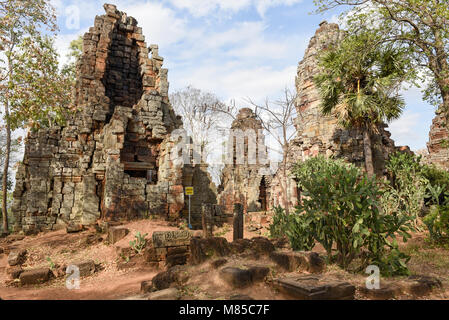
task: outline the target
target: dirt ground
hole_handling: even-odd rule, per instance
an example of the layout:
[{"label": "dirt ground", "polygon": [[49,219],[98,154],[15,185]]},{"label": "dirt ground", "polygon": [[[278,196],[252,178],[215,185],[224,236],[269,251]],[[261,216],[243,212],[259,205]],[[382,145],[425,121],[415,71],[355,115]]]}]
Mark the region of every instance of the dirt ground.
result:
[{"label": "dirt ground", "polygon": [[[117,268],[123,262],[117,253],[119,249],[129,247],[129,241],[133,240],[136,232],[147,233],[146,239],[150,239],[153,231],[178,230],[176,226],[171,226],[166,221],[143,220],[123,224],[131,231],[126,237],[113,245],[108,245],[105,241],[89,243],[95,233],[94,229],[68,235],[65,230],[53,231],[29,237],[11,244],[0,243],[0,246],[8,245],[11,249],[24,248],[28,250],[27,262],[21,267],[28,269],[40,267],[63,266],[72,262],[92,259],[101,268],[93,275],[81,279],[80,290],[70,290],[66,288],[64,276],[41,285],[29,286],[20,286],[17,281],[11,281],[5,273],[7,265],[7,254],[0,254],[0,295],[1,299],[24,300],[43,299],[47,300],[62,299],[88,300],[121,299],[139,299],[141,282],[150,279],[160,271],[143,263],[125,269]],[[198,266],[186,266],[190,281],[182,288],[182,299],[228,299],[235,294],[244,294],[262,300],[268,299],[273,300],[286,298],[270,286],[268,281],[258,283],[248,288],[235,290],[229,287],[219,277],[218,270],[210,267],[210,261]],[[409,242],[401,245],[404,251],[413,256],[408,266],[413,274],[436,276],[443,282],[443,289],[436,290],[422,299],[449,299],[449,259],[448,250],[434,247],[427,243],[423,234],[415,234]],[[270,266],[271,271],[270,278],[278,276],[280,271],[272,265],[268,258],[245,258],[229,257],[225,266],[245,267],[250,266]],[[331,265],[327,267],[326,275],[336,279],[346,280],[358,286],[362,286],[366,278],[363,274],[356,275],[345,272],[336,266]],[[214,231],[214,235],[225,237],[228,241],[232,242],[232,226],[227,225]],[[245,230],[245,238],[250,238],[267,235],[266,228],[251,232]],[[322,248],[318,246],[313,251],[323,252]],[[366,299],[357,293],[356,299]],[[406,300],[411,297],[401,297]],[[107,238],[103,233],[102,238]]]}]

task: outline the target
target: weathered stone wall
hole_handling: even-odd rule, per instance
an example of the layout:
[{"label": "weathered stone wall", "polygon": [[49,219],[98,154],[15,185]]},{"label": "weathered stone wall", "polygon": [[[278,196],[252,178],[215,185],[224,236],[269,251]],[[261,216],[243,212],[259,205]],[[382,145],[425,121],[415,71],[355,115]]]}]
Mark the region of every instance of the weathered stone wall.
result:
[{"label": "weathered stone wall", "polygon": [[144,250],[144,257],[146,261],[154,264],[158,264],[162,262],[169,267],[176,265],[186,264],[190,255],[190,241],[192,237],[192,233],[187,230],[180,230],[176,231],[157,231],[153,233],[151,245]]},{"label": "weathered stone wall", "polygon": [[270,194],[269,205],[268,207],[272,209],[279,206],[292,208],[297,205],[300,194],[297,187],[297,182],[293,178],[291,173],[291,169],[292,163],[287,163],[287,169],[284,175],[283,164],[280,165],[277,171],[273,177],[271,181],[270,188]]},{"label": "weathered stone wall", "polygon": [[17,229],[51,229],[56,224],[66,224],[70,222],[90,224],[101,218],[108,220],[129,219],[151,214],[163,216],[172,219],[177,218],[184,205],[182,167],[175,167],[169,156],[173,143],[169,138],[170,132],[182,125],[180,118],[175,115],[168,99],[167,69],[162,68],[163,59],[158,54],[158,48],[155,44],[147,48],[144,37],[135,19],[117,10],[114,5],[105,5],[106,15],[96,16],[94,26],[84,35],[82,56],[78,64],[75,102],[78,111],[67,122],[65,126],[29,133],[25,143],[25,156],[17,172],[13,208]]},{"label": "weathered stone wall", "polygon": [[[223,171],[222,190],[219,196],[219,204],[223,206],[225,213],[232,213],[234,208],[234,203],[241,203],[244,208],[244,212],[253,212],[265,210],[268,204],[269,194],[269,187],[271,176],[264,172],[269,172],[269,164],[259,156],[264,153],[259,152],[259,148],[266,148],[264,144],[264,136],[259,133],[263,127],[252,110],[248,108],[242,108],[231,126],[231,134],[228,143],[228,150],[232,156],[231,163],[227,163]],[[240,132],[250,134],[241,138],[232,135],[238,133],[240,129]],[[248,155],[250,155],[256,161],[249,161]],[[255,143],[247,143],[252,138]]]},{"label": "weathered stone wall", "polygon": [[427,155],[426,160],[430,163],[434,164],[442,169],[449,170],[449,132],[446,126],[445,113],[438,111],[434,119],[433,119],[429,134],[429,141],[427,145],[428,150],[429,154]]},{"label": "weathered stone wall", "polygon": [[[296,184],[289,172],[293,164],[299,161],[303,161],[319,154],[344,159],[359,166],[364,169],[364,152],[362,131],[355,129],[345,129],[340,127],[337,118],[333,115],[326,116],[321,113],[320,108],[321,99],[313,80],[318,72],[318,57],[325,50],[342,39],[344,32],[340,30],[338,25],[323,22],[310,41],[303,59],[298,65],[296,81],[297,96],[296,101],[297,116],[295,123],[297,134],[292,141],[292,149],[287,160],[287,177],[285,177],[281,165],[271,184],[271,192],[273,196],[271,200],[272,205],[282,204],[281,202],[284,189],[283,181],[287,180],[288,197],[290,205],[295,205],[299,196],[296,188]],[[379,125],[377,133],[372,135],[373,159],[376,175],[384,175],[385,162],[391,153],[397,150],[410,150],[406,147],[399,148],[394,146],[394,141],[390,138],[391,134],[386,129],[387,125]]]},{"label": "weathered stone wall", "polygon": [[[208,166],[205,164],[198,164],[196,165],[185,165],[183,169],[183,184],[185,187],[190,186],[194,186],[194,195],[190,196],[190,201],[191,223],[193,229],[202,229],[202,208],[204,204],[213,205],[217,205],[217,192],[215,184],[213,183],[210,175],[207,170]],[[189,196],[184,196],[184,207],[182,211],[182,217],[188,220]]]}]

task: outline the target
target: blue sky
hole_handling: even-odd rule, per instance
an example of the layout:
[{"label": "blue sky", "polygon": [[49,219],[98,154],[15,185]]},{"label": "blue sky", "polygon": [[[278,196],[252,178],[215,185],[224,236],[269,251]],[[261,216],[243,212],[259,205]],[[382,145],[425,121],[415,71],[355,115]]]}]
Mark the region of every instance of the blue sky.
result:
[{"label": "blue sky", "polygon": [[[215,93],[223,100],[235,99],[238,106],[245,106],[242,98],[249,97],[259,102],[266,97],[276,98],[285,87],[294,88],[297,64],[302,58],[308,43],[321,21],[325,20],[333,22],[337,21],[338,12],[334,11],[324,15],[311,14],[314,10],[313,0],[144,0],[112,1],[108,2],[117,5],[118,9],[136,18],[143,30],[148,45],[155,43],[159,45],[159,54],[164,57],[164,66],[169,69],[169,79],[171,91],[190,85]],[[422,101],[420,89],[412,89],[403,93],[408,106],[401,118],[390,125],[390,130],[397,145],[408,145],[414,150],[425,148],[432,119],[434,115],[434,108]],[[95,16],[104,14],[103,5],[104,1],[88,0],[77,1],[67,0],[51,0],[57,9],[60,34],[56,43],[62,59],[66,56],[68,44],[92,26]]]}]

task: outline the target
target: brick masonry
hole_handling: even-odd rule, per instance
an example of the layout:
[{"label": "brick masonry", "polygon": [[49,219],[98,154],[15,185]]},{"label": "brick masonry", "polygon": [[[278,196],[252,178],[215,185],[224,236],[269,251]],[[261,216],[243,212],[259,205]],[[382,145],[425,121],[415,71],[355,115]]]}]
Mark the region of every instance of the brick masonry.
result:
[{"label": "brick masonry", "polygon": [[95,223],[98,219],[113,220],[140,218],[149,215],[157,215],[173,220],[178,218],[185,205],[183,190],[183,167],[175,165],[169,156],[174,144],[169,135],[172,131],[182,126],[182,121],[175,114],[168,98],[168,70],[162,67],[163,58],[159,56],[157,44],[147,47],[142,31],[135,19],[117,10],[116,6],[105,4],[106,14],[95,18],[95,23],[83,37],[83,54],[77,66],[77,78],[74,97],[77,112],[67,120],[66,125],[29,133],[25,142],[25,154],[17,172],[12,211],[16,230],[49,229],[72,222],[87,225]]}]

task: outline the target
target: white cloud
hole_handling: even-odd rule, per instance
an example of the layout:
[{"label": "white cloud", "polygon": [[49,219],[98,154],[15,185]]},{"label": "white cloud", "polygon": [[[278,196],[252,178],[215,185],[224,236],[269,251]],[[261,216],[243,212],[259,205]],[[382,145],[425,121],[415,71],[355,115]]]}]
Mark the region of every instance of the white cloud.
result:
[{"label": "white cloud", "polygon": [[193,17],[203,17],[209,14],[214,11],[218,10],[225,11],[229,11],[233,13],[237,12],[247,7],[251,4],[251,0],[168,0],[172,5],[179,9],[187,9]]},{"label": "white cloud", "polygon": [[267,10],[273,7],[282,6],[291,6],[295,4],[300,3],[303,1],[301,0],[255,0],[255,5],[258,12],[262,17],[264,16]]},{"label": "white cloud", "polygon": [[144,34],[149,35],[146,39],[147,44],[157,44],[161,47],[166,47],[183,39],[188,36],[188,28],[186,19],[177,18],[175,11],[165,6],[161,3],[151,2],[146,2],[142,3],[133,3],[126,5],[121,5],[118,9],[137,19],[140,27],[142,27]]},{"label": "white cloud", "polygon": [[[177,83],[182,87],[191,84],[196,87],[216,93],[225,99],[236,99],[240,104],[244,98],[249,97],[256,101],[261,101],[266,97],[278,94],[284,87],[292,85],[296,72],[296,65],[286,67],[279,70],[266,66],[254,66],[245,68],[240,64],[231,62],[222,65],[210,64],[200,66],[191,73],[184,73],[180,74],[181,81]],[[177,77],[178,73],[172,72],[172,78]]]},{"label": "white cloud", "polygon": [[417,142],[422,139],[422,133],[416,130],[416,128],[419,124],[421,120],[422,116],[420,113],[409,113],[404,114],[401,118],[390,123],[388,129],[391,133],[396,145],[407,145],[416,150],[423,147],[418,145]]},{"label": "white cloud", "polygon": [[280,6],[290,6],[302,2],[302,0],[168,0],[172,5],[179,9],[187,9],[191,15],[195,17],[203,17],[216,11],[225,13],[229,12],[234,13],[250,8],[251,6],[255,7],[259,15],[263,17],[269,8]]},{"label": "white cloud", "polygon": [[55,47],[60,56],[59,61],[61,65],[67,63],[68,59],[67,60],[67,55],[69,52],[69,48],[70,42],[76,39],[81,35],[88,31],[85,29],[78,32],[70,34],[59,34],[56,39],[55,42]]}]

